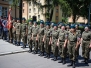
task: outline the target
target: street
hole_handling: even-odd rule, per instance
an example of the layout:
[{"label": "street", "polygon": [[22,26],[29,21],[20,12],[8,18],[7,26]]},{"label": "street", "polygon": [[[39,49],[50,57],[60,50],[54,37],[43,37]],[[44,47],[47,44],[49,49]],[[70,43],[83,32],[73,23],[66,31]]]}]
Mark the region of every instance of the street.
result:
[{"label": "street", "polygon": [[[69,61],[67,58],[66,62],[68,62],[64,65],[63,65],[60,63],[57,62],[61,59],[59,57],[57,61],[54,61],[52,60],[53,58],[52,54],[50,59],[48,59],[43,57],[37,56],[40,54],[35,54],[37,55],[30,53],[28,53],[28,48],[24,49],[21,48],[21,46],[16,46],[12,44],[5,42],[7,41],[0,40],[0,68],[73,68],[71,67],[67,67],[68,63],[69,65]],[[83,59],[81,56],[81,52],[82,52],[80,47],[80,51],[79,62],[76,62],[76,68],[91,68],[91,60],[89,60],[89,65],[87,65],[81,62]],[[91,52],[89,53],[91,54]],[[90,56],[91,59],[91,55]]]}]

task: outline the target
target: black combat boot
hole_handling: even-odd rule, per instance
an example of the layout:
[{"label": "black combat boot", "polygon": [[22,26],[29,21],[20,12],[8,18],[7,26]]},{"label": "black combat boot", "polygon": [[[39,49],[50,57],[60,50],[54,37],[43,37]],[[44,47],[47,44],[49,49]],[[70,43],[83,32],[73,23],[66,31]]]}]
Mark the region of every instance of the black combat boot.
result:
[{"label": "black combat boot", "polygon": [[48,57],[48,53],[47,52],[44,58],[47,58]]},{"label": "black combat boot", "polygon": [[63,58],[58,62],[59,63],[63,63]]},{"label": "black combat boot", "polygon": [[57,61],[57,56],[55,56],[53,60],[56,61]]},{"label": "black combat boot", "polygon": [[65,58],[63,58],[63,62],[62,63],[63,65],[66,64]]},{"label": "black combat boot", "polygon": [[41,56],[44,56],[44,52],[43,53],[42,51]]},{"label": "black combat boot", "polygon": [[29,53],[33,52],[32,51],[31,47],[30,49],[29,47]]},{"label": "black combat boot", "polygon": [[72,68],[75,68],[75,61],[73,61],[73,65]]},{"label": "black combat boot", "polygon": [[69,67],[73,65],[73,61],[70,61],[72,62],[68,65],[67,66]]},{"label": "black combat boot", "polygon": [[85,62],[87,60],[84,58],[85,59],[81,62]]},{"label": "black combat boot", "polygon": [[85,64],[88,64],[88,59],[86,57],[85,62]]},{"label": "black combat boot", "polygon": [[50,57],[50,54],[49,52],[47,59],[51,58]]}]

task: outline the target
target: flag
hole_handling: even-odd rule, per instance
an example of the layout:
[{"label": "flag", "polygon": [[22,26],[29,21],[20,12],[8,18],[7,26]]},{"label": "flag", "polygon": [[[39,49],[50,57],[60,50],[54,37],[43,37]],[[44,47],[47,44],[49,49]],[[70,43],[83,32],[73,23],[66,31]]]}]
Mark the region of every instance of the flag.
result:
[{"label": "flag", "polygon": [[11,8],[10,8],[8,13],[8,17],[7,28],[10,29],[11,27]]}]

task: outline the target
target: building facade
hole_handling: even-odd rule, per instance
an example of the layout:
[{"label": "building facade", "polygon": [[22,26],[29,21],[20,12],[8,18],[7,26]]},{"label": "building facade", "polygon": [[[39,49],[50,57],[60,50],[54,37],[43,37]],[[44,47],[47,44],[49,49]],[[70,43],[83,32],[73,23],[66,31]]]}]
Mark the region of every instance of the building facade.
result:
[{"label": "building facade", "polygon": [[[39,9],[39,6],[34,4],[34,3],[30,1],[26,2],[28,1],[23,1],[23,18],[30,19],[34,17],[32,16],[36,16],[37,21],[41,19],[45,21],[45,14],[44,16],[45,10],[41,11],[43,10]],[[44,5],[44,0],[37,0],[38,3]]]},{"label": "building facade", "polygon": [[[0,16],[4,16],[8,17],[8,12],[10,5],[9,1],[7,0],[0,0]],[[15,17],[15,9],[16,8],[12,7],[11,16],[14,17]],[[17,13],[16,16],[18,19],[19,17],[19,9],[17,7],[16,12]]]}]

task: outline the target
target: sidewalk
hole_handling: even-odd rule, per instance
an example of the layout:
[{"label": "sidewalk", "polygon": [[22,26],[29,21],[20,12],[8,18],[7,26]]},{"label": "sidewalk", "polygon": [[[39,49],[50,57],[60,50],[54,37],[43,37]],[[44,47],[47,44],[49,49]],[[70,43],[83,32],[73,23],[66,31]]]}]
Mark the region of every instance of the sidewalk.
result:
[{"label": "sidewalk", "polygon": [[16,46],[12,44],[7,42],[4,40],[0,39],[0,56],[3,55],[12,54],[17,53],[26,52],[30,49],[28,47],[24,49],[20,47],[23,47],[21,46]]}]

